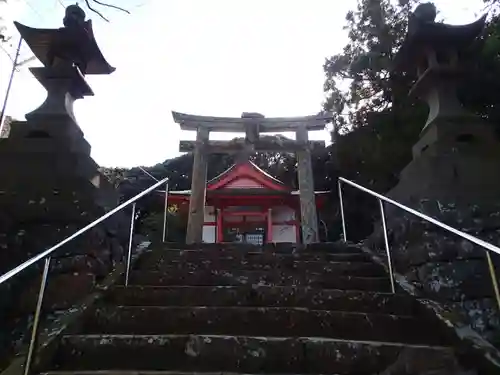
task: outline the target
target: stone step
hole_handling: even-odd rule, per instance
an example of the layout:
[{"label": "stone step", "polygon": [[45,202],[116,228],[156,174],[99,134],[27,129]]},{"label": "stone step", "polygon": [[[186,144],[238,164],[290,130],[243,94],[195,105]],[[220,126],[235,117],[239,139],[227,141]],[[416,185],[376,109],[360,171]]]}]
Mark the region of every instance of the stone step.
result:
[{"label": "stone step", "polygon": [[312,310],[302,308],[240,307],[206,307],[202,306],[192,307],[116,307],[100,307],[87,318],[80,331],[86,334],[129,334],[138,335],[161,334],[184,334],[254,336],[293,337],[309,336],[353,340],[384,341],[435,345],[444,344],[443,335],[438,334],[440,330],[436,325],[416,317],[381,314],[370,314],[340,311]]},{"label": "stone step", "polygon": [[[49,370],[70,371],[74,372],[97,370],[132,370],[136,371],[167,370],[178,372],[225,372],[260,373],[345,374],[368,375],[380,373],[399,360],[402,355],[408,358],[424,358],[431,363],[437,359],[449,357],[453,354],[450,349],[442,347],[416,346],[393,343],[350,341],[306,337],[284,338],[236,336],[181,335],[73,335],[63,337],[55,357],[55,361]],[[408,375],[413,372],[403,372]]]},{"label": "stone step", "polygon": [[[198,372],[166,371],[152,371],[142,370],[138,371],[134,370],[86,370],[82,370],[78,371],[53,371],[43,372],[39,375],[254,375],[252,374],[242,374],[226,372],[223,373],[219,372]],[[279,374],[282,375],[300,375],[298,374]]]},{"label": "stone step", "polygon": [[305,245],[287,242],[267,243],[260,245],[256,245],[232,242],[213,243],[189,244],[176,242],[156,243],[155,247],[167,249],[171,249],[196,250],[201,249],[205,250],[210,249],[230,249],[239,251],[248,250],[259,249],[267,251],[284,250],[288,251],[292,250],[297,251],[327,251],[347,249],[351,248],[355,249],[358,247],[354,244],[346,244],[341,241],[335,242],[321,242]]},{"label": "stone step", "polygon": [[182,269],[178,270],[173,269],[168,273],[156,271],[132,271],[130,275],[130,285],[145,285],[160,286],[164,285],[175,286],[183,285],[188,286],[227,286],[250,285],[287,286],[306,286],[329,289],[364,290],[382,292],[390,292],[390,279],[386,276],[378,277],[341,276],[333,274],[307,273],[298,274],[291,272],[285,272],[280,270],[264,271],[237,270],[235,271],[203,270],[191,271]]},{"label": "stone step", "polygon": [[168,273],[174,270],[184,269],[193,271],[200,270],[223,270],[227,271],[240,270],[276,270],[289,271],[303,273],[315,272],[325,274],[347,275],[358,276],[382,276],[387,275],[385,271],[380,265],[370,262],[344,262],[306,261],[297,261],[290,259],[290,261],[279,261],[269,262],[265,259],[259,259],[257,258],[250,261],[238,259],[226,259],[202,260],[202,259],[190,261],[184,260],[157,260],[153,259],[136,266],[135,269],[148,270],[159,270]]},{"label": "stone step", "polygon": [[151,262],[180,261],[194,261],[205,260],[228,259],[241,260],[251,262],[278,264],[282,262],[287,263],[295,261],[313,261],[352,262],[371,262],[371,258],[366,254],[358,251],[335,253],[307,253],[303,252],[291,253],[259,252],[245,252],[232,250],[228,251],[216,251],[208,252],[201,250],[167,250],[155,249],[145,253],[143,257],[139,260],[139,264]]},{"label": "stone step", "polygon": [[298,307],[322,310],[355,311],[362,312],[374,312],[404,315],[416,315],[422,311],[415,299],[405,294],[378,293],[332,289],[316,289],[299,287],[246,286],[217,286],[213,287],[193,286],[166,286],[162,287],[134,286],[125,287],[117,286],[105,295],[103,302],[110,305],[147,306],[229,306],[270,307]]},{"label": "stone step", "polygon": [[[82,370],[78,371],[55,371],[43,372],[39,375],[255,375],[253,374],[242,374],[231,372],[202,372],[198,371],[194,372],[170,371],[152,371],[142,370],[138,371],[134,370],[94,370],[96,371],[88,370]],[[299,374],[278,374],[281,375],[301,375]]]},{"label": "stone step", "polygon": [[160,250],[173,250],[177,251],[184,250],[189,250],[202,251],[206,253],[241,253],[254,252],[277,253],[281,254],[302,253],[332,254],[333,253],[362,253],[362,251],[358,246],[352,245],[347,245],[339,242],[337,243],[323,243],[313,244],[305,246],[300,244],[282,243],[258,245],[235,243],[218,243],[192,244],[190,245],[177,243],[165,244],[158,244],[153,247]]}]

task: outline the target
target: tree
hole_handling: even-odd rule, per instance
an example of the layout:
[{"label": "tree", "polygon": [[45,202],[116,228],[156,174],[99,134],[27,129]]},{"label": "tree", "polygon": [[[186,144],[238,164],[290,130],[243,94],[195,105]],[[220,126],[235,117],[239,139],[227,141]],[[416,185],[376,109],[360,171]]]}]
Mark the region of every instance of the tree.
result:
[{"label": "tree", "polygon": [[[108,22],[110,21],[99,11],[93,6],[94,3],[103,7],[105,7],[121,11],[130,14],[130,12],[129,11],[125,9],[115,5],[102,2],[98,0],[85,0],[85,3],[88,9],[97,14],[104,20]],[[92,5],[90,4],[93,3]]]},{"label": "tree", "polygon": [[[396,92],[390,76],[392,60],[405,35],[408,17],[415,0],[401,0],[396,4],[389,0],[359,0],[355,11],[349,11],[346,16],[347,25],[343,28],[348,32],[349,41],[341,53],[326,59],[324,69],[326,76],[324,87],[327,97],[324,106],[324,110],[334,112],[334,127],[339,131],[345,131],[347,126],[354,127],[366,125],[368,114],[374,111],[380,111],[388,108],[394,98],[404,87]],[[339,87],[341,82],[348,82],[348,88],[343,90]]]},{"label": "tree", "polygon": [[[349,40],[342,52],[327,59],[324,65],[325,77],[324,89],[327,96],[322,109],[334,113],[334,128],[332,138],[334,142],[330,151],[330,159],[326,168],[328,187],[333,192],[329,206],[334,209],[329,210],[330,216],[324,218],[331,228],[340,226],[340,212],[338,208],[337,180],[340,175],[377,191],[385,192],[397,183],[399,171],[411,160],[411,147],[418,137],[426,111],[425,106],[407,97],[413,76],[396,76],[392,69],[392,61],[405,36],[407,24],[414,0],[401,0],[396,3],[389,0],[358,0],[356,9],[347,13],[345,30],[347,31]],[[347,188],[344,196],[348,224],[355,223],[361,239],[370,233],[376,210],[376,202],[365,195]]]},{"label": "tree", "polygon": [[[500,137],[500,105],[497,94],[500,89],[500,14],[496,13],[490,20],[482,37],[483,41],[482,48],[479,53],[477,58],[473,60],[459,92],[459,97],[468,109],[484,119],[496,125]],[[491,4],[498,10],[500,8],[500,0]]]},{"label": "tree", "polygon": [[491,12],[494,15],[496,15],[500,9],[500,0],[483,0],[483,2],[485,5],[485,9],[483,9],[487,12]]}]

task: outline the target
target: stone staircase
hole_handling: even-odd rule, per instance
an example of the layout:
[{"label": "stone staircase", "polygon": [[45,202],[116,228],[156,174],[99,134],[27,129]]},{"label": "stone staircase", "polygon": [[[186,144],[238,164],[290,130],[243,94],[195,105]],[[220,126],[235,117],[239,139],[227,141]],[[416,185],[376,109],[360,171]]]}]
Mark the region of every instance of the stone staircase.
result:
[{"label": "stone staircase", "polygon": [[49,360],[45,360],[35,369],[38,373],[59,374],[94,374],[98,373],[131,374],[153,373],[164,374],[202,373],[347,374],[465,374],[458,365],[449,343],[448,332],[435,317],[429,316],[413,297],[402,293],[391,294],[389,280],[383,268],[373,262],[359,248],[342,245],[317,246],[306,251],[295,250],[290,246],[259,247],[206,245],[193,249],[170,249],[160,246],[142,255],[134,265],[128,288],[116,284],[75,324],[62,335]]}]

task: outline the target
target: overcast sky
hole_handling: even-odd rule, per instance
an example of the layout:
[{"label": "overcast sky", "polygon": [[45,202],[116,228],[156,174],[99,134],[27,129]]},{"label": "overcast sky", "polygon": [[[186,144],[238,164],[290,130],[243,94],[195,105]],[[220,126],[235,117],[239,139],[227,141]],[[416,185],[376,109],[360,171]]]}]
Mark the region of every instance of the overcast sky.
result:
[{"label": "overcast sky", "polygon": [[[357,4],[354,0],[106,0],[131,10],[130,15],[97,6],[112,22],[106,23],[88,10],[86,15],[93,19],[96,39],[105,57],[118,70],[110,76],[87,77],[96,95],[76,102],[75,111],[79,124],[92,147],[92,157],[102,166],[121,166],[152,165],[178,155],[179,139],[194,139],[194,134],[180,131],[170,115],[172,110],[191,114],[239,117],[242,112],[259,112],[267,116],[298,116],[315,114],[321,109],[324,76],[322,66],[325,58],[340,51],[346,41],[346,33],[343,29],[345,13]],[[75,0],[10,0],[18,3],[10,11],[10,16],[29,26],[53,28],[61,26],[65,6],[73,4]],[[45,91],[25,68],[16,74],[6,114],[21,118],[44,101]],[[482,8],[482,0],[437,0],[436,4],[441,12],[441,16],[451,23],[465,23],[475,20]],[[0,99],[2,103],[10,71],[8,58],[0,50]],[[328,139],[327,131],[311,135],[312,139]],[[228,139],[235,135],[219,135],[211,139]],[[28,57],[30,52],[23,50],[22,57]]]}]

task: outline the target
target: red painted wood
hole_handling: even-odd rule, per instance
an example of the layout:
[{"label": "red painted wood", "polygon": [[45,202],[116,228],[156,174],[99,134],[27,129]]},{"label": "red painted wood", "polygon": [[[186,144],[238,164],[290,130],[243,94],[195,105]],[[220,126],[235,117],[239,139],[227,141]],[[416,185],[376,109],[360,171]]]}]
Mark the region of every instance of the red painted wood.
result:
[{"label": "red painted wood", "polygon": [[269,208],[267,214],[267,243],[272,243],[273,241],[273,229],[272,214],[272,210],[273,209]]},{"label": "red painted wood", "polygon": [[224,211],[224,216],[265,216],[266,214],[266,212],[254,211]]},{"label": "red painted wood", "polygon": [[251,178],[243,177],[239,177],[228,183],[224,188],[229,189],[264,189],[267,188],[257,181]]},{"label": "red painted wood", "polygon": [[[218,207],[225,206],[235,206],[248,205],[244,203],[252,202],[253,205],[257,205],[258,201],[260,206],[275,205],[277,201],[284,205],[298,206],[299,196],[295,195],[268,195],[264,193],[260,195],[219,195],[216,197],[207,196],[207,206],[217,205]],[[180,195],[177,194],[168,196],[169,204],[177,204],[189,202],[190,195]],[[316,195],[316,204],[318,207],[323,205],[327,198],[322,194],[320,195]],[[164,199],[163,195],[162,199]]]},{"label": "red painted wood", "polygon": [[[223,225],[231,225],[237,226],[245,224],[246,225],[250,224],[263,225],[267,225],[267,219],[263,219],[265,220],[253,221],[242,221],[244,220],[236,221],[225,221],[224,220]],[[272,222],[272,226],[273,225],[296,226],[297,225],[295,221],[285,221],[281,222]],[[208,226],[213,226],[218,224],[208,222],[208,223],[204,224]]]},{"label": "red painted wood", "polygon": [[216,242],[219,243],[223,242],[223,212],[221,209],[217,209],[217,225],[216,229],[217,231],[216,238]]}]

